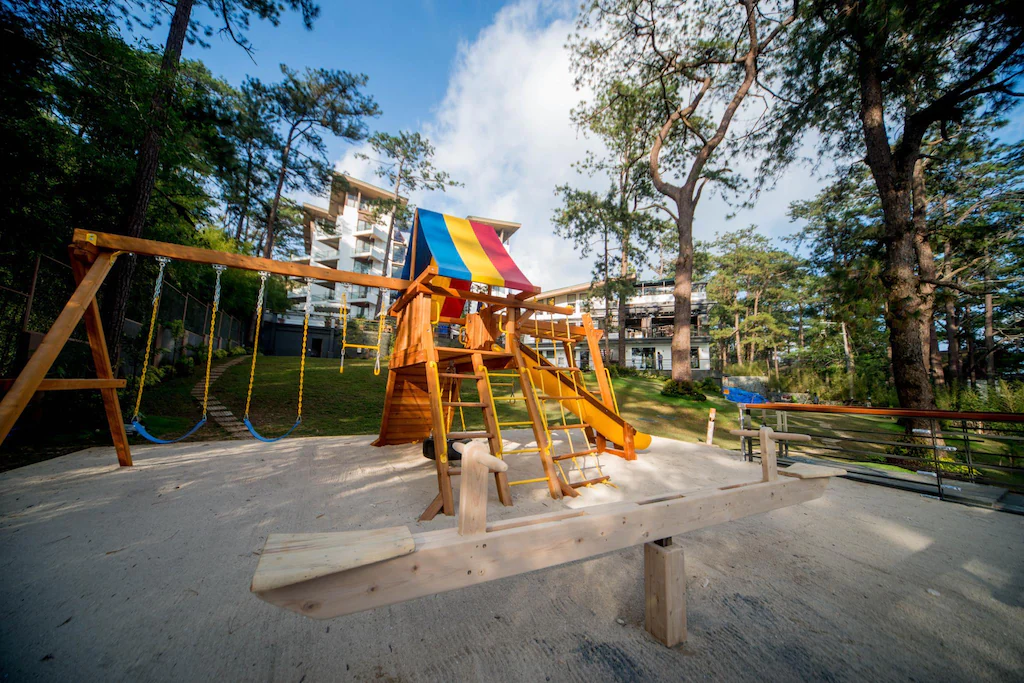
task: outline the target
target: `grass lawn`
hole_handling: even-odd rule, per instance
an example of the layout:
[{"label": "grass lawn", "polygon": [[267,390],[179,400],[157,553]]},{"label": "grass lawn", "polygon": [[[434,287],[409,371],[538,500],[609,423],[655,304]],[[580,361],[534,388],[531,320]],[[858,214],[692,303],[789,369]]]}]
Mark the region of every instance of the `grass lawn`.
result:
[{"label": "grass lawn", "polygon": [[[387,374],[385,367],[379,376],[372,375],[372,361],[347,359],[344,373],[339,374],[337,359],[307,359],[303,408],[303,422],[296,435],[311,436],[377,433],[384,404]],[[705,403],[660,396],[661,381],[641,378],[616,378],[613,383],[622,413],[638,430],[685,441],[703,441],[709,408],[714,407],[719,411],[715,443],[726,448],[738,448],[739,440],[727,432],[738,425],[736,406],[719,397],[712,397]],[[259,357],[249,418],[262,434],[273,435],[283,432],[294,423],[297,405],[298,357]],[[244,412],[250,365],[243,363],[228,369],[214,385],[213,393],[240,418]],[[501,422],[525,421],[526,415],[522,402],[499,402],[498,410]],[[465,409],[466,426],[471,429],[482,425],[480,410]],[[475,387],[467,382],[462,395],[464,401],[477,401]],[[548,420],[561,421],[557,405],[549,401]],[[499,385],[495,378],[494,395],[508,395],[511,387]],[[587,377],[588,386],[597,386],[593,374]],[[457,415],[454,423],[461,428],[461,418]]]}]

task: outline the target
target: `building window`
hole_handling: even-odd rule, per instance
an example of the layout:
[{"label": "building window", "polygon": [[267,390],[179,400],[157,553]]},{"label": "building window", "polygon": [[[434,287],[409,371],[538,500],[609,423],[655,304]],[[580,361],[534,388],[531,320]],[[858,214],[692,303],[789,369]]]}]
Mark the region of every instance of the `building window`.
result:
[{"label": "building window", "polygon": [[700,367],[699,348],[691,348],[690,353],[690,359],[691,369],[699,369]]},{"label": "building window", "polygon": [[356,207],[358,200],[357,195],[351,193],[347,193],[345,201],[345,205],[349,207]]}]

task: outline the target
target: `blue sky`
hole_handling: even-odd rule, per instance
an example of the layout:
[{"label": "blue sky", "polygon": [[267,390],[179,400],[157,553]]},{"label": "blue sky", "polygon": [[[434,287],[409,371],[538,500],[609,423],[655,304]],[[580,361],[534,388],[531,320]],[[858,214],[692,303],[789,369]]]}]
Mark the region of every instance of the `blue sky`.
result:
[{"label": "blue sky", "polygon": [[[378,102],[383,116],[368,122],[370,129],[394,133],[402,129],[422,131],[436,147],[435,163],[465,185],[450,192],[411,196],[413,203],[455,215],[476,215],[521,222],[523,226],[513,241],[512,255],[533,283],[548,289],[591,280],[592,263],[553,233],[550,216],[558,204],[552,190],[563,182],[599,191],[606,190],[606,180],[579,177],[571,165],[601,147],[572,127],[568,114],[588,93],[575,91],[565,43],[573,28],[575,0],[516,0],[512,2],[400,2],[340,3],[321,0],[322,12],[311,31],[305,31],[296,12],[286,12],[279,27],[255,20],[246,34],[255,48],[255,62],[227,37],[215,36],[209,49],[186,45],[185,57],[202,59],[214,73],[237,85],[249,74],[271,83],[280,79],[280,63],[299,69],[312,65],[366,74],[369,78],[367,90]],[[825,183],[807,167],[793,166],[781,177],[773,190],[762,194],[754,207],[736,211],[716,195],[705,193],[694,220],[694,238],[709,241],[718,233],[756,224],[768,237],[779,238],[797,230],[786,214],[791,201],[811,199]],[[355,157],[367,147],[329,139],[329,152],[336,169],[375,183],[372,164]],[[1018,109],[1013,123],[1004,130],[1004,140],[1024,136],[1024,110]],[[741,160],[733,167],[753,178],[757,162]],[[325,204],[327,200],[297,195],[296,200]],[[162,44],[166,27],[161,27],[152,38]],[[811,135],[806,148],[807,156],[816,156]],[[818,171],[827,174],[832,165],[825,163]]]},{"label": "blue sky", "polygon": [[[299,12],[287,11],[278,27],[255,18],[246,34],[255,48],[252,59],[228,37],[218,35],[209,41],[212,47],[186,46],[184,57],[202,59],[215,74],[238,86],[249,75],[271,83],[280,79],[279,65],[283,63],[293,68],[320,67],[366,74],[369,78],[368,91],[380,105],[382,116],[370,121],[371,130],[395,131],[420,128],[440,102],[447,87],[450,69],[460,44],[470,41],[491,22],[503,3],[496,1],[445,3],[382,0],[362,3],[321,1],[321,13],[310,32],[304,29]],[[331,140],[332,159],[341,157],[345,143]],[[205,9],[196,11],[196,17],[217,26],[217,22]]]}]

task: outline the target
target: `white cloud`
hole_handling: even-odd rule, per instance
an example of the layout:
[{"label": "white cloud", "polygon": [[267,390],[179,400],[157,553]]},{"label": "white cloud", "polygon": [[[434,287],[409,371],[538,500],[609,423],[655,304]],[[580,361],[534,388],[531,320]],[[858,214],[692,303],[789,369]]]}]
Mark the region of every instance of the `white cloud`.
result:
[{"label": "white cloud", "polygon": [[[422,130],[436,147],[435,164],[466,185],[444,193],[414,194],[411,198],[417,205],[455,215],[477,215],[520,222],[523,226],[513,239],[512,257],[534,283],[546,289],[587,281],[591,278],[592,260],[581,258],[570,243],[555,236],[550,217],[558,204],[553,188],[565,182],[602,191],[605,181],[580,177],[570,165],[584,158],[588,149],[599,150],[599,143],[583,137],[570,122],[570,111],[586,95],[575,90],[565,43],[573,28],[573,6],[534,0],[523,0],[500,10],[492,23],[470,42],[461,45],[451,71],[447,93]],[[740,211],[735,219],[727,221],[726,216],[736,211],[716,196],[706,197],[699,206],[694,228],[695,239],[712,239],[716,233],[757,223],[773,238],[794,231],[785,214],[790,200],[812,197],[820,184],[806,169],[795,168],[782,178],[775,190],[761,196],[755,209]],[[350,148],[335,168],[373,182],[372,163],[354,158],[363,148]],[[753,174],[757,163],[751,162],[742,169]]]}]

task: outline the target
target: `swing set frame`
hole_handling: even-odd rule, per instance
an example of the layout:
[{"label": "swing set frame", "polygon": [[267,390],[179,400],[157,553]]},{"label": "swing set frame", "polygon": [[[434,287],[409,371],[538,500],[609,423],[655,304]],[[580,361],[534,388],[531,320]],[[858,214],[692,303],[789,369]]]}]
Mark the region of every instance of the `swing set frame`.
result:
[{"label": "swing set frame", "polygon": [[[0,445],[5,440],[37,391],[72,390],[99,390],[103,399],[104,411],[120,466],[132,466],[132,457],[117,390],[126,387],[126,380],[117,378],[111,364],[96,297],[118,257],[125,254],[155,257],[295,277],[393,290],[401,292],[415,285],[416,292],[459,297],[467,300],[531,310],[564,313],[568,309],[510,297],[502,297],[384,276],[323,268],[302,264],[173,244],[113,234],[75,229],[69,249],[69,256],[76,284],[75,290],[33,354],[14,381],[0,379],[0,386],[10,384],[0,403]],[[78,325],[84,320],[96,374],[94,378],[57,379],[45,377]]]}]

